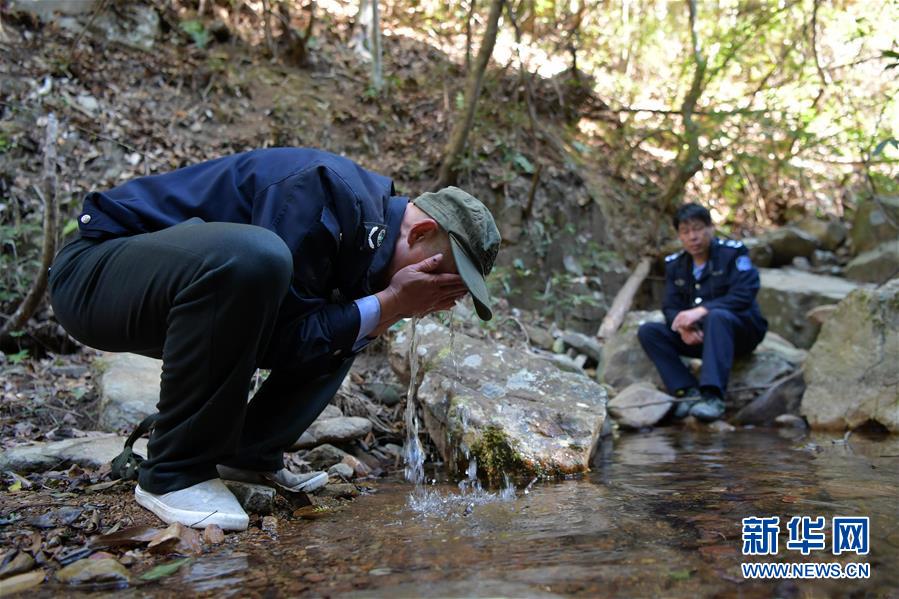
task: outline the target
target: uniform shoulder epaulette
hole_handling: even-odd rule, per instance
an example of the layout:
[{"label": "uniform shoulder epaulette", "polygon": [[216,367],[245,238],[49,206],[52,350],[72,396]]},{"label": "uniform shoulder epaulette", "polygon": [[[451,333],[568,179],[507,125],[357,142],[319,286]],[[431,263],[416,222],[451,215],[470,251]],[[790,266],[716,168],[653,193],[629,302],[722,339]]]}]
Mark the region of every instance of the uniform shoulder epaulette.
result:
[{"label": "uniform shoulder epaulette", "polygon": [[717,241],[718,245],[721,245],[732,248],[740,248],[745,246],[740,240],[720,239],[720,237]]},{"label": "uniform shoulder epaulette", "polygon": [[684,253],[684,250],[679,250],[681,251],[676,252],[665,257],[665,261],[666,263],[674,261]]}]

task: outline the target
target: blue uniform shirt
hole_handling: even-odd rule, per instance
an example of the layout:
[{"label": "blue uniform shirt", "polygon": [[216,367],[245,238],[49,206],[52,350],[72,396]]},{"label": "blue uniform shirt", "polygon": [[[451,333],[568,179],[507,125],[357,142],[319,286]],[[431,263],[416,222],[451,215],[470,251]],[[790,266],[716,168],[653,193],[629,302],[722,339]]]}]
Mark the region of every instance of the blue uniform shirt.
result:
[{"label": "blue uniform shirt", "polygon": [[[373,306],[359,307],[352,301],[372,294],[381,285],[395,245],[408,199],[395,196],[391,179],[366,170],[346,158],[318,150],[302,148],[270,148],[251,151],[193,165],[168,173],[135,179],[107,191],[88,193],[79,219],[80,233],[83,238],[103,239],[157,231],[197,216],[207,222],[232,222],[258,225],[274,232],[284,240],[293,255],[294,272],[289,293],[283,301],[276,328],[263,361],[267,365],[303,366],[313,371],[331,368],[361,346],[356,344],[378,323]],[[363,309],[366,319],[359,318]]]},{"label": "blue uniform shirt", "polygon": [[739,241],[714,238],[710,245],[709,259],[696,277],[692,257],[683,250],[665,257],[666,269],[665,295],[662,306],[666,321],[669,327],[679,312],[702,305],[709,310],[724,309],[747,317],[761,331],[766,330],[767,322],[763,317],[755,298],[760,287],[759,273],[751,262],[747,248]]}]

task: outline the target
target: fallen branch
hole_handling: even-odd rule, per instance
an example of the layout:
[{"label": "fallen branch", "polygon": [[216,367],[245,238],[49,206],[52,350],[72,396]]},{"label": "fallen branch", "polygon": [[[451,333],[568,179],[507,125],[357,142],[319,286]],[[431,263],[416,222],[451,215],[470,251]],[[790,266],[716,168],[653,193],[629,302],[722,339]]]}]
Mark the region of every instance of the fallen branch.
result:
[{"label": "fallen branch", "polygon": [[611,307],[602,322],[597,334],[600,339],[607,339],[616,332],[621,325],[633,302],[634,296],[649,273],[652,258],[644,257],[637,266],[616,296]]},{"label": "fallen branch", "polygon": [[56,171],[57,165],[57,152],[56,147],[58,124],[55,114],[49,113],[44,148],[44,178],[42,183],[43,193],[37,187],[33,188],[44,205],[42,253],[40,267],[30,288],[22,302],[16,310],[0,329],[0,341],[5,340],[12,332],[22,329],[40,304],[46,291],[48,270],[55,255],[57,241],[58,217],[57,188],[58,184]]}]

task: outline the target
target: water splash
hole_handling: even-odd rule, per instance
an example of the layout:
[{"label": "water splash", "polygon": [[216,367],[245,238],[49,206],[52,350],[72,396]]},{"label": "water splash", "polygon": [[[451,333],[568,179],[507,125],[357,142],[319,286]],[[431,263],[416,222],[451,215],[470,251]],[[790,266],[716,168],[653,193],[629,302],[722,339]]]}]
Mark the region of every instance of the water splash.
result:
[{"label": "water splash", "polygon": [[404,472],[406,480],[416,485],[420,485],[424,480],[424,449],[419,438],[419,424],[416,411],[417,403],[418,376],[420,365],[420,357],[418,353],[417,317],[413,317],[410,321],[410,344],[409,349],[410,379],[407,396],[405,419],[406,440],[404,446],[404,453],[405,467]]}]

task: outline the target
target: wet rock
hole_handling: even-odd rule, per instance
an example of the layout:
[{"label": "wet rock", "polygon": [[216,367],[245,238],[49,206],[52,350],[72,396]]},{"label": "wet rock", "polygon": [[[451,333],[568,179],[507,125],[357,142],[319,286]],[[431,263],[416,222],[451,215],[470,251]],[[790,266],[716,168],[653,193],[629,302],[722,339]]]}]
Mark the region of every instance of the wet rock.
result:
[{"label": "wet rock", "polygon": [[852,243],[853,250],[856,254],[869,251],[884,242],[894,241],[899,233],[899,196],[880,196],[873,199],[868,199],[859,203],[854,216],[850,236]]},{"label": "wet rock", "polygon": [[148,415],[155,412],[159,396],[162,361],[130,353],[107,353],[94,362],[94,368],[101,372],[99,378],[100,408],[99,423],[102,430],[115,431],[132,428]]},{"label": "wet rock", "polygon": [[321,420],[317,420],[304,432],[291,449],[292,451],[314,447],[327,443],[346,443],[353,440],[363,438],[371,432],[372,424],[370,420],[360,417],[341,417]]},{"label": "wet rock", "polygon": [[797,413],[806,387],[803,377],[802,371],[798,371],[774,384],[761,395],[745,406],[731,419],[732,423],[743,425],[751,424],[758,425],[770,425],[778,416]]},{"label": "wet rock", "polygon": [[633,311],[628,314],[618,331],[605,343],[597,372],[597,379],[619,390],[637,382],[646,381],[659,388],[664,387],[655,367],[642,348],[637,337],[639,326],[646,322],[665,322],[660,310],[650,312]]},{"label": "wet rock", "polygon": [[276,492],[274,488],[268,486],[237,481],[223,480],[224,483],[237,499],[240,504],[246,512],[264,515],[272,513],[273,511]]},{"label": "wet rock", "polygon": [[353,483],[335,483],[333,484],[329,484],[316,493],[317,496],[324,498],[346,499],[356,497],[360,495],[360,492]]},{"label": "wet rock", "polygon": [[[423,319],[418,326],[418,354],[422,359],[418,392],[426,426],[444,460],[452,467],[467,466],[466,449],[476,456],[482,473],[496,479],[503,472],[527,474],[554,474],[585,471],[605,418],[606,390],[585,376],[566,372],[532,355],[456,332],[451,348],[449,330],[432,319]],[[411,328],[407,326],[390,342],[391,365],[407,362]],[[401,366],[394,369],[398,372],[409,371]]]},{"label": "wet rock", "polygon": [[836,218],[821,219],[814,217],[807,217],[798,223],[798,227],[816,240],[818,246],[823,249],[832,252],[842,245],[848,234],[847,226]]},{"label": "wet rock", "polygon": [[[44,470],[69,464],[75,464],[87,468],[96,468],[109,462],[121,452],[126,437],[109,434],[101,436],[67,439],[60,441],[15,447],[0,453],[0,470],[12,470],[18,472],[26,472]],[[136,453],[147,456],[147,439],[139,439],[134,445]]]},{"label": "wet rock", "polygon": [[400,385],[393,383],[374,382],[370,383],[366,383],[363,388],[363,392],[374,400],[383,405],[388,407],[392,407],[400,402],[405,391]]},{"label": "wet rock", "polygon": [[761,238],[772,250],[771,266],[781,266],[791,264],[794,258],[799,257],[810,258],[817,247],[816,239],[801,229],[789,225],[766,233]]},{"label": "wet rock", "polygon": [[846,265],[844,273],[847,278],[857,281],[880,284],[899,274],[899,241],[892,241],[882,243],[868,251],[861,253]]},{"label": "wet rock", "polygon": [[628,428],[637,429],[653,426],[663,418],[671,407],[673,398],[644,382],[630,385],[609,401],[608,408],[610,415],[621,425]]},{"label": "wet rock", "polygon": [[215,524],[209,524],[204,530],[202,536],[204,543],[211,545],[217,545],[225,541],[225,534],[221,527]]},{"label": "wet rock", "polygon": [[130,575],[127,569],[116,560],[108,558],[102,559],[88,559],[78,560],[56,572],[57,580],[66,584],[107,583],[120,583],[126,586],[130,581]]},{"label": "wet rock", "polygon": [[46,572],[42,569],[32,571],[12,576],[3,580],[0,589],[0,596],[6,596],[18,593],[34,588],[43,583],[46,577]]},{"label": "wet rock", "polygon": [[823,325],[820,336],[810,351],[804,369],[807,388],[802,401],[801,412],[813,428],[836,429],[854,428],[872,420],[894,433],[899,432],[899,378],[897,372],[899,355],[899,277],[876,289],[857,289],[841,302],[834,313]]},{"label": "wet rock", "polygon": [[713,432],[720,433],[725,433],[734,432],[736,429],[736,427],[722,420],[717,420],[710,423],[706,424],[707,429]]},{"label": "wet rock", "polygon": [[353,468],[349,465],[345,463],[341,462],[333,465],[327,471],[330,476],[334,476],[345,479],[351,479],[355,475]]},{"label": "wet rock", "polygon": [[805,314],[811,309],[821,305],[838,303],[852,291],[859,288],[859,284],[835,277],[819,275],[788,268],[782,269],[760,269],[761,279],[761,287],[757,298],[762,312],[769,323],[769,329],[783,337],[801,349],[811,347],[818,332],[819,326],[805,319]]},{"label": "wet rock", "polygon": [[777,426],[787,428],[806,428],[807,424],[803,418],[794,414],[782,414],[776,417],[774,421]]},{"label": "wet rock", "polygon": [[565,346],[575,349],[578,352],[587,356],[597,363],[601,360],[602,346],[596,338],[571,331],[566,331],[561,334],[561,339]]},{"label": "wet rock", "polygon": [[308,451],[303,458],[310,466],[314,470],[326,470],[331,466],[342,461],[345,456],[349,455],[344,451],[329,444],[324,444]]}]

